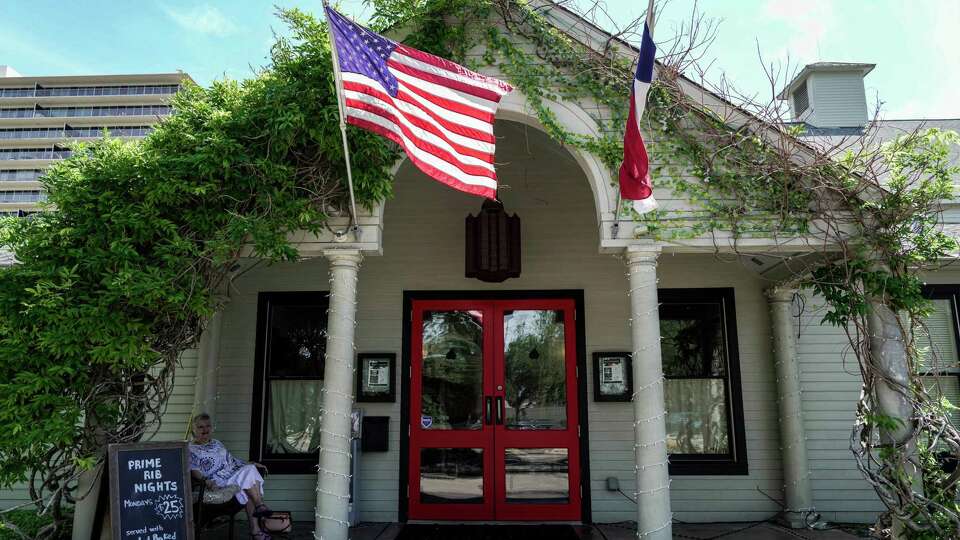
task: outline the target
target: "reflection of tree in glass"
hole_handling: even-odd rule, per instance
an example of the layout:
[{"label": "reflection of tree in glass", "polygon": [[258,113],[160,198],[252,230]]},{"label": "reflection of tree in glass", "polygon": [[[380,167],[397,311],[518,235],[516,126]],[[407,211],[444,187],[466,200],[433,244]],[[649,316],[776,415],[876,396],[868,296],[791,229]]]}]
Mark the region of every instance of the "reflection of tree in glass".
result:
[{"label": "reflection of tree in glass", "polygon": [[274,328],[271,350],[270,367],[272,376],[305,377],[322,377],[324,364],[325,332],[317,326],[308,324],[302,324],[285,328]]},{"label": "reflection of tree in glass", "polygon": [[[725,360],[721,322],[717,306],[663,306],[665,314],[661,316],[662,351],[665,375],[677,377],[700,377],[721,376],[725,375]],[[694,307],[699,310],[699,314],[672,313],[676,311],[689,311]]]},{"label": "reflection of tree in glass", "polygon": [[566,380],[564,322],[562,311],[514,311],[504,313],[504,339],[506,370],[506,401],[513,414],[513,418],[507,420],[511,427],[523,429],[562,429],[566,427]]},{"label": "reflection of tree in glass", "polygon": [[661,309],[661,342],[664,373],[668,378],[665,396],[667,413],[668,447],[671,453],[688,454],[729,454],[725,366],[726,362],[720,306],[696,304],[676,305],[665,304]]},{"label": "reflection of tree in glass", "polygon": [[482,405],[482,315],[478,312],[450,311],[424,312],[422,332],[423,339],[422,378],[422,414],[431,417],[434,429],[480,428]]}]

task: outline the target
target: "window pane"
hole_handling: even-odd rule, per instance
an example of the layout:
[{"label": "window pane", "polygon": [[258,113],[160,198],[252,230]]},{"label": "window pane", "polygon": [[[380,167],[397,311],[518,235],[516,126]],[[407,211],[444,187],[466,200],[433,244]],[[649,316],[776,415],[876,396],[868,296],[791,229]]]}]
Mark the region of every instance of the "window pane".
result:
[{"label": "window pane", "polygon": [[568,448],[505,448],[506,489],[506,502],[523,503],[569,503]]},{"label": "window pane", "polygon": [[271,380],[269,384],[269,396],[266,450],[272,454],[286,454],[311,453],[317,451],[320,445],[320,421],[322,380]]},{"label": "window pane", "polygon": [[667,444],[668,454],[731,454],[728,436],[728,416],[726,408],[726,383],[724,379],[666,379],[665,384],[665,396]]},{"label": "window pane", "polygon": [[326,305],[317,305],[273,306],[269,328],[268,377],[299,377],[322,378],[324,366]]},{"label": "window pane", "polygon": [[957,347],[957,335],[950,299],[937,299],[932,301],[934,308],[934,312],[924,320],[925,328],[919,328],[916,343],[921,352],[922,365],[920,369],[931,370],[941,370],[954,369],[958,367]]},{"label": "window pane", "polygon": [[[935,399],[944,398],[954,405],[960,406],[960,376],[954,374],[949,375],[933,376],[927,376],[921,377],[921,382],[928,393]],[[954,426],[960,426],[960,411],[952,409],[947,411],[947,416]]]},{"label": "window pane", "polygon": [[504,312],[504,348],[505,366],[506,428],[511,429],[566,429],[566,373],[564,312],[548,310],[518,310]]},{"label": "window pane", "polygon": [[422,328],[422,389],[420,426],[425,429],[482,429],[483,333],[481,311],[436,311],[424,312]]},{"label": "window pane", "polygon": [[662,340],[661,344],[664,373],[667,377],[718,377],[726,375],[726,359],[721,307],[720,303],[695,303],[691,304],[663,304],[660,311]]},{"label": "window pane", "polygon": [[482,504],[483,500],[483,449],[475,448],[423,448],[420,453],[420,497],[422,503]]}]

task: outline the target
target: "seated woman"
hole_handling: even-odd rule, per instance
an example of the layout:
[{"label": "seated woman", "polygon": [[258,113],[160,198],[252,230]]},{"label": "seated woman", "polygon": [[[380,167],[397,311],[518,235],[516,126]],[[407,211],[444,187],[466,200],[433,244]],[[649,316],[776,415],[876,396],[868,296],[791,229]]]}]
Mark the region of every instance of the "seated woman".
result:
[{"label": "seated woman", "polygon": [[268,540],[270,536],[261,530],[257,518],[270,515],[271,511],[263,502],[263,479],[255,464],[247,463],[232,456],[220,441],[211,438],[212,426],[210,416],[203,412],[193,419],[193,440],[189,446],[191,474],[193,478],[206,483],[208,488],[223,488],[234,484],[240,488],[235,497],[240,504],[244,505],[249,519],[251,536],[260,540]]}]

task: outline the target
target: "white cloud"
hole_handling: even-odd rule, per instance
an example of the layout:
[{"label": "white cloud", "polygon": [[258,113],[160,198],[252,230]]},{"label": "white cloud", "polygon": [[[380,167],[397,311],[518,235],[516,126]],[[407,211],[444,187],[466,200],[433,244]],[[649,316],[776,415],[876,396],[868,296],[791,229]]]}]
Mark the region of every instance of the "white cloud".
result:
[{"label": "white cloud", "polygon": [[801,2],[796,0],[767,0],[762,9],[763,15],[769,20],[780,23],[786,30],[783,36],[786,42],[773,53],[777,59],[782,60],[788,57],[801,65],[819,60],[819,45],[821,41],[835,25],[836,18],[833,3],[829,0],[809,0]]},{"label": "white cloud", "polygon": [[218,36],[226,36],[236,31],[238,27],[218,9],[208,4],[196,5],[189,8],[175,8],[161,4],[163,11],[179,26],[189,31]]}]

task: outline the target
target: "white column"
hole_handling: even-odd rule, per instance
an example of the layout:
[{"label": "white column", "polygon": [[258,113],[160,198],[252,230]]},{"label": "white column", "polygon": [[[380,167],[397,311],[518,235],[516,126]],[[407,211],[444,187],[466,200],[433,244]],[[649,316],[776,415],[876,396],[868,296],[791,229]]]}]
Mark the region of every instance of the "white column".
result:
[{"label": "white column", "polygon": [[657,261],[660,251],[659,245],[631,246],[627,248],[626,258],[629,270],[632,342],[633,346],[632,367],[634,390],[633,400],[635,421],[634,425],[635,439],[634,443],[635,457],[638,539],[668,540],[672,538],[672,515],[670,507],[670,482],[666,449],[664,387],[660,342],[659,307],[657,293]]},{"label": "white column", "polygon": [[330,304],[328,316],[321,427],[321,444],[319,458],[317,498],[315,517],[316,525],[315,540],[348,540],[348,508],[351,462],[350,449],[351,421],[350,417],[354,401],[354,344],[357,279],[361,255],[358,250],[324,250],[330,266]]},{"label": "white column", "polygon": [[900,426],[893,430],[884,430],[881,434],[884,443],[901,444],[909,439],[913,433],[913,405],[909,396],[910,388],[909,367],[903,334],[895,313],[880,299],[870,301],[870,314],[868,318],[868,328],[872,361],[882,375],[874,381],[876,397],[882,413],[902,421]]},{"label": "white column", "polygon": [[198,343],[197,383],[195,389],[194,414],[205,412],[212,415],[216,418],[216,404],[219,364],[221,334],[223,315],[221,309],[216,311],[208,323]]},{"label": "white column", "polygon": [[773,288],[766,291],[770,308],[773,343],[773,352],[777,381],[781,442],[786,510],[785,519],[792,528],[804,528],[814,508],[809,475],[805,429],[803,421],[802,400],[796,342],[791,312],[795,290],[788,288]]},{"label": "white column", "polygon": [[[98,465],[92,469],[81,473],[78,479],[77,491],[74,495],[77,499],[74,511],[72,540],[89,540],[92,536],[97,507],[100,495],[102,481],[100,474],[104,465]],[[101,536],[97,533],[96,537]]]},{"label": "white column", "polygon": [[[880,297],[870,300],[870,313],[867,320],[872,364],[880,371],[872,381],[876,401],[881,413],[901,421],[896,428],[880,430],[880,443],[885,446],[900,446],[905,455],[904,471],[913,484],[912,488],[915,493],[923,493],[922,476],[915,441],[911,440],[915,430],[913,405],[910,396],[910,370],[903,332],[895,314]],[[904,520],[894,516],[890,538],[900,539],[909,537],[909,528]]]}]

